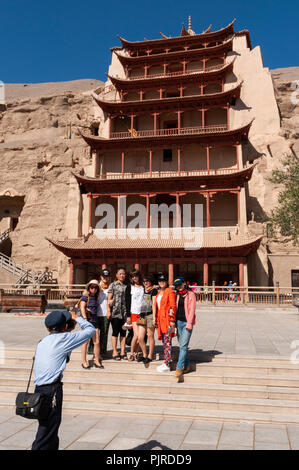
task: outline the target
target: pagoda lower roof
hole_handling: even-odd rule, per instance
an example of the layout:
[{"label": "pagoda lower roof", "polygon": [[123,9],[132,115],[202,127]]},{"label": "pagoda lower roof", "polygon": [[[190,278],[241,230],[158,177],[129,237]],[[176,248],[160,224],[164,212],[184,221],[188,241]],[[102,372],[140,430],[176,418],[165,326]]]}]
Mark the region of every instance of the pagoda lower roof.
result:
[{"label": "pagoda lower roof", "polygon": [[175,37],[165,37],[165,35],[161,38],[154,40],[148,40],[131,42],[119,36],[118,37],[121,42],[123,47],[131,51],[138,51],[148,49],[154,50],[155,49],[165,48],[179,46],[185,47],[189,45],[208,43],[210,41],[219,41],[227,38],[227,36],[233,33],[234,24],[236,20],[235,18],[230,24],[223,28],[219,30],[210,32],[210,31],[199,34],[191,35],[187,35]]},{"label": "pagoda lower roof", "polygon": [[114,51],[123,66],[132,66],[161,64],[164,62],[169,62],[167,63],[175,62],[181,59],[196,59],[214,56],[222,55],[228,52],[232,51],[233,40],[234,36],[231,37],[231,38],[219,45],[210,47],[180,51],[176,51],[172,52],[156,54],[141,56],[128,56],[121,53],[121,51],[117,50]]},{"label": "pagoda lower roof", "polygon": [[180,191],[187,192],[206,192],[210,190],[220,191],[223,190],[238,189],[244,186],[245,182],[250,181],[255,165],[252,165],[244,169],[231,169],[193,171],[167,172],[167,176],[163,175],[163,172],[148,172],[140,174],[136,173],[121,173],[109,175],[104,175],[101,177],[92,177],[84,176],[73,173],[79,185],[80,190],[82,194],[93,194],[97,195],[112,194],[136,194],[151,193],[160,194]]},{"label": "pagoda lower roof", "polygon": [[161,74],[154,76],[149,75],[145,78],[133,78],[124,79],[112,76],[108,74],[107,76],[115,87],[119,90],[131,90],[136,91],[155,86],[172,86],[197,83],[195,84],[203,84],[210,83],[214,81],[219,81],[229,72],[233,70],[233,66],[235,58],[222,66],[217,66],[205,71],[187,71],[185,74],[176,72],[176,73],[170,73],[165,75]]},{"label": "pagoda lower roof", "polygon": [[209,94],[167,98],[132,101],[110,101],[101,99],[94,94],[92,96],[103,111],[111,115],[112,114],[117,115],[129,113],[133,114],[138,113],[156,112],[160,110],[166,111],[177,110],[185,110],[201,108],[206,106],[211,107],[219,106],[219,107],[231,104],[232,100],[240,97],[240,93],[242,82],[236,86],[227,91]]},{"label": "pagoda lower roof", "polygon": [[[256,252],[263,237],[252,237],[231,232],[229,227],[230,236],[227,231],[219,232],[208,232],[204,230],[202,234],[195,232],[194,239],[194,245],[198,248],[187,249],[187,240],[173,235],[178,232],[169,228],[169,237],[164,237],[161,229],[143,229],[144,237],[135,239],[123,230],[116,230],[113,238],[113,232],[106,231],[106,237],[99,238],[94,234],[77,239],[53,240],[47,239],[52,245],[66,256],[72,259],[100,259],[111,258],[117,260],[130,258],[135,259],[139,256],[145,259],[170,258],[178,257],[195,259],[202,257],[219,256],[228,257],[239,256],[246,257],[251,253]],[[102,230],[102,237],[104,234],[104,230]],[[189,248],[191,244],[189,240]]]},{"label": "pagoda lower roof", "polygon": [[[158,130],[160,135],[154,135],[154,131],[143,131],[136,137],[132,136],[129,132],[120,132],[116,134],[120,137],[107,139],[96,136],[81,134],[86,143],[93,149],[97,150],[108,151],[138,149],[168,148],[171,146],[178,146],[186,144],[235,144],[242,141],[247,140],[252,121],[246,125],[236,129],[231,130],[227,130],[225,125],[193,128],[170,129],[172,130],[164,129],[165,133]],[[171,130],[171,134],[166,134]]]}]

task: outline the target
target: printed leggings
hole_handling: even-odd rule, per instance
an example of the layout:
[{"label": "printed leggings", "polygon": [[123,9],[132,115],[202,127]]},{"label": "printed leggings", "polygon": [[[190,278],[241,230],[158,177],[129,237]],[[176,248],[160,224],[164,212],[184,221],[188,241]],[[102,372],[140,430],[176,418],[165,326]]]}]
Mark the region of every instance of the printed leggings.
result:
[{"label": "printed leggings", "polygon": [[172,337],[168,334],[162,334],[162,338],[164,351],[164,362],[168,367],[171,361],[172,351]]}]

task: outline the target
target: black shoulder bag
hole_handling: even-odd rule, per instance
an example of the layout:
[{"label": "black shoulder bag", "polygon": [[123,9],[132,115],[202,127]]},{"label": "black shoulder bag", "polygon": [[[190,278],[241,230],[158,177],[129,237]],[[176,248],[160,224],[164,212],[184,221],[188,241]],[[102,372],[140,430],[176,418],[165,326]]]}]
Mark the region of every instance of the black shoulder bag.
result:
[{"label": "black shoulder bag", "polygon": [[35,357],[34,355],[29,380],[27,386],[26,392],[18,392],[16,399],[16,414],[29,419],[38,419],[43,420],[47,418],[54,405],[55,399],[55,394],[53,398],[53,396],[47,394],[39,393],[30,393],[28,392],[31,380],[34,364]]}]

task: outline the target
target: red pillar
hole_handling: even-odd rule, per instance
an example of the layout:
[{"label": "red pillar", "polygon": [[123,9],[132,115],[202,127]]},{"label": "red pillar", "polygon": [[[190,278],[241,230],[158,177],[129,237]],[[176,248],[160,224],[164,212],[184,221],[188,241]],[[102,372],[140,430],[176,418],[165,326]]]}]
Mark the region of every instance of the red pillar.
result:
[{"label": "red pillar", "polygon": [[152,177],[152,150],[149,150],[149,167],[150,177]]},{"label": "red pillar", "polygon": [[124,178],[124,167],[125,163],[124,160],[125,156],[125,152],[123,150],[122,155],[122,178]]},{"label": "red pillar", "polygon": [[87,195],[89,199],[89,228],[93,227],[92,226],[92,194],[90,193]]},{"label": "red pillar", "polygon": [[239,286],[244,286],[244,263],[239,263]]},{"label": "red pillar", "polygon": [[226,108],[227,112],[227,130],[231,129],[230,128],[229,113],[229,104]]},{"label": "red pillar", "polygon": [[205,111],[207,110],[203,109],[201,110],[202,114],[202,126],[204,129],[205,125]]},{"label": "red pillar", "polygon": [[176,227],[181,227],[181,217],[180,200],[180,194],[178,193],[176,193]]},{"label": "red pillar", "polygon": [[140,270],[140,264],[139,263],[135,263],[134,266],[135,270]]},{"label": "red pillar", "polygon": [[69,259],[69,285],[73,285],[74,283],[74,264],[72,259]]},{"label": "red pillar", "polygon": [[206,157],[207,169],[209,175],[210,169],[210,148],[208,145],[206,148]]},{"label": "red pillar", "polygon": [[169,263],[168,268],[168,278],[169,286],[172,286],[173,285],[174,277],[174,268],[173,263]]},{"label": "red pillar", "polygon": [[97,177],[98,175],[98,152],[97,150],[93,150],[94,167],[94,177]]},{"label": "red pillar", "polygon": [[178,116],[178,134],[180,134],[181,124],[181,111],[179,111],[177,112]]},{"label": "red pillar", "polygon": [[154,113],[154,135],[158,134],[157,133],[157,113]]},{"label": "red pillar", "polygon": [[132,115],[131,116],[131,136],[133,136],[134,122],[134,117],[136,116]]},{"label": "red pillar", "polygon": [[210,227],[210,195],[208,192],[206,195],[206,213],[207,227]]},{"label": "red pillar", "polygon": [[109,116],[108,119],[108,138],[111,138],[111,116]]},{"label": "red pillar", "polygon": [[238,224],[240,227],[240,189],[237,193],[237,200],[238,216]]},{"label": "red pillar", "polygon": [[178,174],[180,177],[181,167],[181,149],[179,148],[177,149],[178,155]]},{"label": "red pillar", "polygon": [[204,285],[208,285],[209,281],[208,276],[208,266],[209,268],[208,262],[205,262],[203,265],[203,281]]}]

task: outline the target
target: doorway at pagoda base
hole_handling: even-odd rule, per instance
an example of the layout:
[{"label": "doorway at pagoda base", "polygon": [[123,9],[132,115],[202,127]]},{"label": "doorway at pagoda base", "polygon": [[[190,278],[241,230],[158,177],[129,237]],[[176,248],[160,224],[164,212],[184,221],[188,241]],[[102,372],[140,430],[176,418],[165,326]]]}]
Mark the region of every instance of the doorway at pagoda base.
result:
[{"label": "doorway at pagoda base", "polygon": [[211,286],[214,280],[216,286],[223,286],[225,281],[226,281],[229,285],[230,281],[235,282],[239,285],[239,266],[236,264],[226,264],[213,264],[209,265],[209,283]]},{"label": "doorway at pagoda base", "polygon": [[151,263],[147,263],[147,265],[142,265],[143,269],[142,274],[150,274],[154,277],[155,284],[158,284],[158,273],[162,273],[168,276],[168,264],[166,264],[158,262],[149,262]]},{"label": "doorway at pagoda base", "polygon": [[183,262],[174,266],[174,278],[177,277],[183,277],[186,282],[190,282],[191,286],[194,282],[198,285],[203,285],[203,266],[204,265],[193,262]]}]

